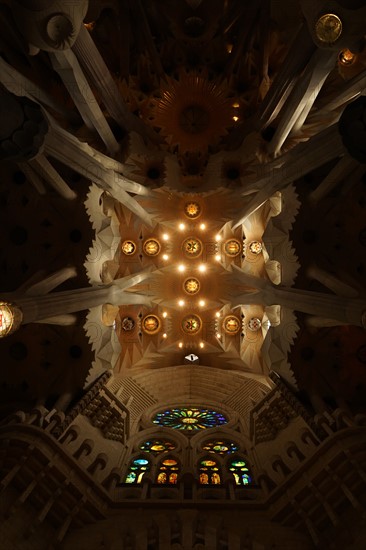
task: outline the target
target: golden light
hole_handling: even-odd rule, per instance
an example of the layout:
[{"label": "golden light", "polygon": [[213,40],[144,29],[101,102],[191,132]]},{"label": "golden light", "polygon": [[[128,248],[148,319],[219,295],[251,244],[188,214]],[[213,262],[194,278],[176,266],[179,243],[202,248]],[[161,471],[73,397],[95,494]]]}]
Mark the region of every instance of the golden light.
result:
[{"label": "golden light", "polygon": [[343,49],[339,54],[339,58],[338,56],[339,62],[343,65],[352,65],[355,60],[355,54],[353,54],[350,50],[346,49]]},{"label": "golden light", "polygon": [[178,346],[180,347],[178,348],[182,348],[183,346],[183,342],[179,342]]},{"label": "golden light", "polygon": [[232,104],[232,107],[235,108],[239,108],[240,106],[238,102],[236,102]]},{"label": "golden light", "polygon": [[215,316],[218,318],[220,318],[221,315],[220,312],[216,312]]},{"label": "golden light", "polygon": [[233,48],[233,44],[228,44],[230,43],[226,44],[226,47],[227,53],[231,53]]},{"label": "golden light", "polygon": [[167,333],[163,333],[162,337],[165,338],[167,338]]},{"label": "golden light", "polygon": [[203,223],[200,224],[200,229],[203,230],[207,229],[206,228],[206,225]]},{"label": "golden light", "polygon": [[200,264],[200,267],[199,265],[198,270],[202,273],[204,273],[206,270],[206,266],[204,264]]},{"label": "golden light", "polygon": [[162,256],[163,260],[167,261],[169,258],[170,257],[166,254],[165,254]]},{"label": "golden light", "polygon": [[182,307],[185,305],[185,301],[183,300],[179,300],[178,303],[179,306]]},{"label": "golden light", "polygon": [[200,342],[200,348],[204,348],[204,343],[202,342]]},{"label": "golden light", "polygon": [[185,224],[184,223],[180,223],[179,225],[179,229],[182,230],[186,229],[185,228]]},{"label": "golden light", "polygon": [[204,307],[206,303],[205,300],[200,300],[199,302],[199,306],[202,307]]},{"label": "golden light", "polygon": [[232,118],[234,122],[237,122],[239,119],[239,117],[237,116],[233,116]]},{"label": "golden light", "polygon": [[165,241],[169,240],[169,235],[165,233],[162,235],[162,239]]},{"label": "golden light", "polygon": [[217,261],[221,261],[221,255],[220,254],[216,254],[215,256],[215,260]]},{"label": "golden light", "polygon": [[165,318],[167,317],[167,313],[165,310],[162,315],[164,319]]},{"label": "golden light", "polygon": [[219,234],[218,233],[215,237],[215,241],[218,242],[220,242],[222,239],[221,235]]},{"label": "golden light", "polygon": [[180,272],[184,272],[186,268],[187,267],[183,264],[180,264],[178,267],[178,271]]},{"label": "golden light", "polygon": [[217,335],[216,335],[218,339],[221,339],[221,334],[217,333]]}]

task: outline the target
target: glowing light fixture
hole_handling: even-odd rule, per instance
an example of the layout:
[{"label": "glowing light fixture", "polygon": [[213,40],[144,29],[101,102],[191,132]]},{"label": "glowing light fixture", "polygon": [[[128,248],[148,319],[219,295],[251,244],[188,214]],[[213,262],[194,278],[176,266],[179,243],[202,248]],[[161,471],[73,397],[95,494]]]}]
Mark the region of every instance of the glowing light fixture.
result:
[{"label": "glowing light fixture", "polygon": [[184,272],[186,268],[184,264],[180,264],[178,267],[178,271],[180,272]]},{"label": "glowing light fixture", "polygon": [[198,268],[201,273],[204,273],[206,270],[206,266],[204,264],[200,264]]}]

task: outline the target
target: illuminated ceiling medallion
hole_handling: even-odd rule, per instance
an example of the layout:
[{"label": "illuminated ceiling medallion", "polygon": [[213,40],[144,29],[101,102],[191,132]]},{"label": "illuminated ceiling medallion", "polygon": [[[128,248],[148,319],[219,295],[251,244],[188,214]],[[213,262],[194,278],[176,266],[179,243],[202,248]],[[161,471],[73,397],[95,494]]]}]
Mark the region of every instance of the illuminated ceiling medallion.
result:
[{"label": "illuminated ceiling medallion", "polygon": [[187,217],[191,219],[195,219],[199,217],[201,213],[201,206],[196,202],[189,202],[185,204],[184,208],[184,212]]},{"label": "illuminated ceiling medallion", "polygon": [[186,279],[183,284],[184,291],[188,294],[193,295],[199,292],[200,288],[200,283],[198,279],[192,277]]},{"label": "illuminated ceiling medallion", "polygon": [[131,240],[126,240],[122,243],[121,247],[123,254],[128,255],[132,255],[136,252],[137,248],[135,243]]},{"label": "illuminated ceiling medallion", "polygon": [[258,255],[262,252],[263,248],[262,243],[258,241],[253,241],[249,243],[248,248],[251,253],[255,255]]},{"label": "illuminated ceiling medallion", "polygon": [[342,21],[337,15],[330,13],[321,16],[316,23],[315,27],[316,35],[319,41],[329,44],[333,44],[340,36],[342,32]]},{"label": "illuminated ceiling medallion", "polygon": [[262,324],[260,319],[256,317],[252,317],[248,322],[247,326],[250,331],[255,332],[256,332],[260,329]]},{"label": "illuminated ceiling medallion", "polygon": [[196,334],[200,331],[202,324],[201,318],[197,315],[191,314],[192,315],[187,315],[182,321],[182,328],[185,333],[192,335]]},{"label": "illuminated ceiling medallion", "polygon": [[159,318],[155,315],[150,314],[146,316],[145,316],[142,321],[142,328],[144,332],[150,335],[154,335],[154,334],[158,333],[161,327],[161,322]]},{"label": "illuminated ceiling medallion", "polygon": [[0,301],[0,338],[4,337],[16,331],[19,327],[22,321],[23,315],[20,309],[12,303]]},{"label": "illuminated ceiling medallion", "polygon": [[143,245],[143,249],[145,253],[146,254],[150,256],[154,256],[158,255],[161,249],[161,245],[157,239],[150,238],[145,241]]},{"label": "illuminated ceiling medallion", "polygon": [[224,251],[227,256],[234,257],[238,256],[241,252],[242,248],[241,242],[236,239],[228,239],[224,244]]},{"label": "illuminated ceiling medallion", "polygon": [[200,256],[202,252],[203,248],[202,242],[198,239],[194,237],[188,237],[183,241],[182,248],[183,251],[186,256],[187,257],[192,259]]},{"label": "illuminated ceiling medallion", "polygon": [[234,335],[238,333],[240,331],[241,327],[241,323],[239,319],[235,316],[233,315],[229,315],[224,318],[223,323],[223,329],[227,334]]},{"label": "illuminated ceiling medallion", "polygon": [[126,332],[131,331],[134,329],[135,325],[135,321],[130,317],[126,316],[121,321],[121,329]]},{"label": "illuminated ceiling medallion", "polygon": [[193,72],[188,74],[183,71],[175,78],[166,77],[160,98],[154,99],[151,103],[151,109],[146,119],[155,127],[160,128],[160,135],[164,136],[169,146],[173,148],[178,147],[179,153],[191,152],[207,152],[209,146],[215,146],[233,124],[231,116],[231,100],[227,86],[211,81],[204,75]]},{"label": "illuminated ceiling medallion", "polygon": [[339,62],[343,65],[344,65],[348,66],[353,64],[356,58],[355,54],[353,54],[350,50],[346,49],[343,49],[339,54],[339,58],[338,56]]}]

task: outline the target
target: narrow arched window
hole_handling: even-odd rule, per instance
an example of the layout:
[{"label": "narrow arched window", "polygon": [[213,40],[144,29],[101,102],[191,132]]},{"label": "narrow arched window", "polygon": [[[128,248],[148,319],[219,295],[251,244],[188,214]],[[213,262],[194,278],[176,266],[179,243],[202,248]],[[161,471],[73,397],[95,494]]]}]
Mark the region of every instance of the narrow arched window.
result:
[{"label": "narrow arched window", "polygon": [[180,469],[179,464],[177,460],[171,457],[167,457],[162,459],[159,463],[158,468],[156,482],[160,484],[177,484]]},{"label": "narrow arched window", "polygon": [[125,483],[136,484],[141,483],[143,477],[146,472],[150,470],[150,464],[149,460],[144,457],[139,457],[131,461],[130,465],[126,476]]},{"label": "narrow arched window", "polygon": [[206,457],[200,461],[199,468],[199,480],[200,484],[205,485],[214,485],[221,484],[221,480],[220,469],[217,461],[211,457]]},{"label": "narrow arched window", "polygon": [[252,482],[252,478],[246,461],[241,458],[235,458],[228,461],[228,469],[232,474],[235,480],[236,485],[247,485]]}]

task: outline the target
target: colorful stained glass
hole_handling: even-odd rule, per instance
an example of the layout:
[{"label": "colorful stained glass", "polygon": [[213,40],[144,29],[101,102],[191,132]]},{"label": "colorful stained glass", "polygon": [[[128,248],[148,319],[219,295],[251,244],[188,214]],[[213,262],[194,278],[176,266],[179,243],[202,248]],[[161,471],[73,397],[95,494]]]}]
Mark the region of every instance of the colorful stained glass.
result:
[{"label": "colorful stained glass", "polygon": [[134,484],[142,483],[141,482],[144,475],[150,468],[150,464],[148,459],[140,457],[133,460],[130,465],[129,469],[126,476],[125,483]]},{"label": "colorful stained glass", "polygon": [[238,447],[235,443],[224,441],[214,440],[208,442],[202,447],[204,451],[221,455],[226,455],[238,451]]},{"label": "colorful stained glass", "polygon": [[144,442],[140,446],[140,450],[147,452],[151,452],[156,455],[163,453],[169,452],[175,449],[177,445],[167,440],[153,439]]},{"label": "colorful stained glass", "polygon": [[197,407],[181,407],[183,408],[168,409],[158,413],[154,417],[153,422],[161,426],[184,430],[188,432],[219,426],[227,423],[228,421],[225,416],[218,412],[205,409],[201,409]]},{"label": "colorful stained glass", "polygon": [[221,483],[220,470],[217,461],[210,457],[204,459],[200,461],[199,471],[200,473],[199,478],[200,484],[211,484],[215,485]]},{"label": "colorful stained glass", "polygon": [[171,458],[161,459],[158,469],[157,483],[162,484],[176,484],[178,479],[179,470],[180,470],[177,460]]},{"label": "colorful stained glass", "polygon": [[234,459],[229,462],[229,471],[233,474],[235,481],[236,485],[247,485],[251,483],[252,479],[249,470],[245,461],[241,459]]}]

